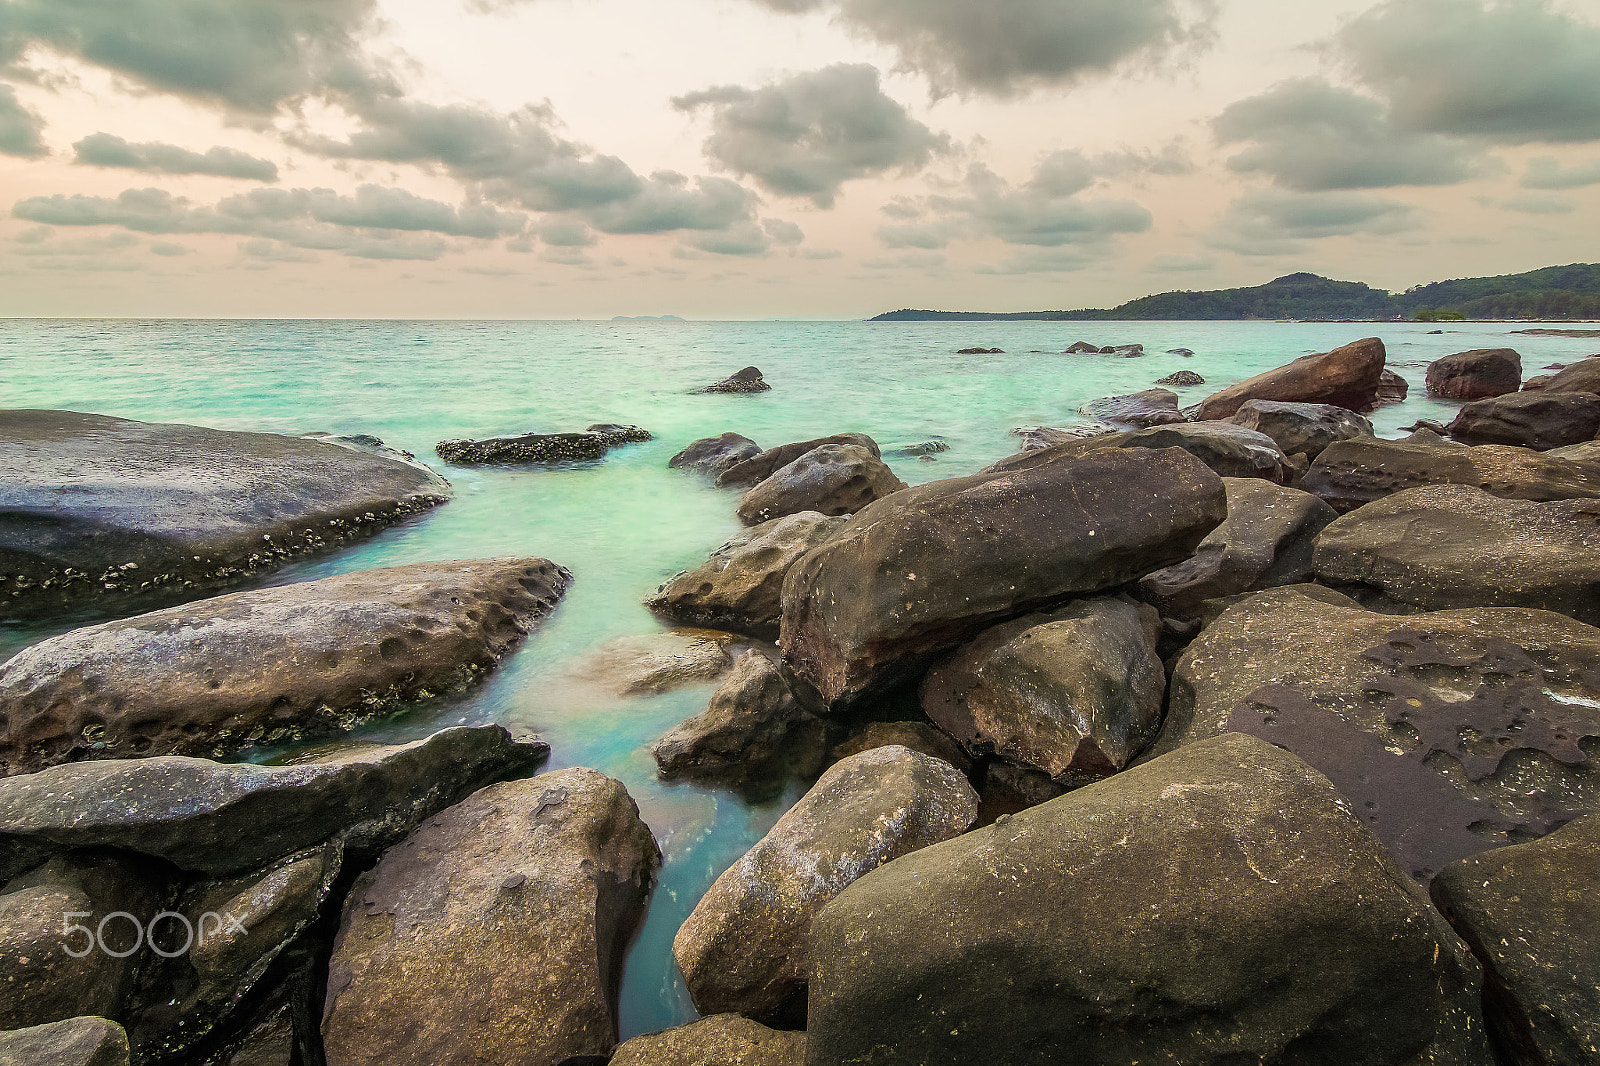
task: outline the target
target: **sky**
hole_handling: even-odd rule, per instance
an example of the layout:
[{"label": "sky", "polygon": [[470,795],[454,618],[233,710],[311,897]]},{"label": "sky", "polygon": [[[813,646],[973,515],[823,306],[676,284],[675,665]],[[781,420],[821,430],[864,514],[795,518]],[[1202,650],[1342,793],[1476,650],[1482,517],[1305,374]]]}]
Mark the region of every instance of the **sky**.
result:
[{"label": "sky", "polygon": [[1600,0],[740,0],[0,0],[0,316],[570,318],[664,315],[712,319],[857,318],[905,307],[1006,311],[1109,306],[1149,293],[1253,285],[1300,270],[1395,290],[1432,281],[1600,260]]}]

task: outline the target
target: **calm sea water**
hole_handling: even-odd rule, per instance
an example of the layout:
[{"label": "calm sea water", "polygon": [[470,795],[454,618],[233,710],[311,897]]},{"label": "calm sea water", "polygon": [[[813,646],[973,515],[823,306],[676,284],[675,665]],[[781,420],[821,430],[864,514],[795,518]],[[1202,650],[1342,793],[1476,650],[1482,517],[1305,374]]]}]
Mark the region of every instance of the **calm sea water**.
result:
[{"label": "calm sea water", "polygon": [[[798,787],[771,803],[751,804],[730,793],[658,782],[646,745],[670,726],[704,709],[711,685],[660,696],[597,702],[560,681],[571,661],[605,640],[658,628],[639,601],[666,577],[696,564],[740,527],[732,514],[737,496],[667,468],[667,459],[692,439],[737,430],[766,447],[842,431],[867,431],[886,449],[939,437],[951,446],[932,463],[889,457],[898,475],[910,484],[966,474],[1016,450],[1015,426],[1072,424],[1078,405],[1102,395],[1137,391],[1179,368],[1199,372],[1208,384],[1179,391],[1185,403],[1292,358],[1374,334],[1386,341],[1391,365],[1413,383],[1413,399],[1372,416],[1382,436],[1421,417],[1448,418],[1454,406],[1421,397],[1425,362],[1462,349],[1510,346],[1522,352],[1525,375],[1593,353],[1600,339],[1506,336],[1520,325],[1468,324],[1439,335],[1419,324],[1182,323],[883,323],[0,321],[0,407],[64,409],[254,431],[370,433],[426,459],[455,484],[455,500],[352,549],[294,565],[271,578],[275,584],[400,563],[509,554],[548,556],[577,577],[554,618],[477,691],[370,726],[363,739],[408,740],[455,722],[495,721],[541,733],[553,748],[550,767],[589,765],[624,781],[666,854],[662,878],[624,976],[623,1037],[693,1019],[694,1011],[671,959],[671,938],[709,885],[798,798]],[[600,465],[560,470],[456,469],[437,461],[431,450],[439,439],[581,429],[594,422],[635,423],[653,431],[656,441],[616,449]],[[755,395],[690,395],[690,390],[748,365],[759,366],[774,389]],[[0,659],[86,619],[0,629]],[[1141,342],[1151,354],[1141,359],[1056,354],[1079,338],[1102,345]],[[1004,348],[1005,355],[960,356],[958,348]],[[1177,346],[1194,350],[1193,358],[1160,354]]]}]

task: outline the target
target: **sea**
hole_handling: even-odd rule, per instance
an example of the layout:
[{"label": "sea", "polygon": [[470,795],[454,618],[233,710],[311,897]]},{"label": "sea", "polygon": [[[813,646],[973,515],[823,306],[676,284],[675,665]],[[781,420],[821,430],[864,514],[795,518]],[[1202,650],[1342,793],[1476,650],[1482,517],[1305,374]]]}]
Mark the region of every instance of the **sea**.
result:
[{"label": "sea", "polygon": [[[1195,370],[1207,384],[1177,390],[1184,405],[1263,370],[1367,336],[1385,341],[1391,366],[1412,383],[1410,399],[1370,415],[1381,437],[1424,417],[1448,421],[1457,405],[1427,399],[1421,384],[1429,360],[1468,349],[1511,347],[1521,352],[1525,377],[1600,351],[1600,338],[1515,335],[1537,323],[1084,322],[268,321],[0,320],[0,407],[67,409],[151,421],[281,433],[371,434],[426,461],[454,484],[454,500],[350,548],[296,562],[263,582],[281,584],[385,565],[483,556],[543,556],[571,569],[576,579],[554,615],[480,687],[368,725],[348,742],[405,742],[450,724],[492,722],[539,734],[552,746],[549,768],[589,765],[624,782],[665,853],[660,881],[625,968],[620,1009],[623,1038],[696,1018],[670,952],[674,934],[709,886],[803,794],[803,782],[765,800],[658,779],[647,745],[668,728],[705,709],[711,684],[660,695],[601,700],[564,680],[574,662],[609,639],[652,632],[661,626],[640,604],[663,580],[697,564],[738,530],[736,494],[666,465],[693,439],[735,430],[766,447],[847,431],[870,433],[908,484],[966,475],[1018,449],[1017,427],[1073,425],[1086,400],[1145,389],[1174,370]],[[615,449],[599,463],[557,468],[451,467],[433,455],[438,440],[574,430],[608,422],[640,425],[656,439]],[[0,659],[64,630],[101,619],[90,609],[69,617],[0,627]],[[695,389],[753,364],[773,387],[760,394],[696,394]],[[1103,346],[1141,342],[1144,358],[1061,354],[1079,339]],[[934,439],[949,445],[928,463],[896,449]],[[245,758],[280,759],[293,754],[266,750]],[[957,354],[972,347],[1002,349],[994,354]]]}]

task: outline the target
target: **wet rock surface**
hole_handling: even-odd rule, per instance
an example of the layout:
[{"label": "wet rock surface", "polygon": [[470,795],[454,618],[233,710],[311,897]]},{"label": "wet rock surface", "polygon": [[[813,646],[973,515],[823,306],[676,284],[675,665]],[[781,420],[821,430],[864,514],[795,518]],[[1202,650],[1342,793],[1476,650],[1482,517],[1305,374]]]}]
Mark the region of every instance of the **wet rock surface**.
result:
[{"label": "wet rock surface", "polygon": [[1373,427],[1367,419],[1345,408],[1328,404],[1294,403],[1266,400],[1250,400],[1240,405],[1232,419],[1234,423],[1270,437],[1285,455],[1303,454],[1313,460],[1331,444],[1341,440],[1373,436]]},{"label": "wet rock surface", "polygon": [[27,648],[0,669],[0,774],[28,773],[65,761],[177,754],[223,757],[249,746],[337,732],[412,700],[463,688],[488,671],[556,606],[572,575],[543,559],[497,559],[418,564],[374,570],[219,597],[69,632]]},{"label": "wet rock surface", "polygon": [[1167,676],[1155,649],[1161,624],[1154,608],[1110,597],[1075,602],[1053,612],[1029,615],[988,629],[928,673],[921,685],[922,707],[935,724],[961,742],[970,755],[996,757],[1043,774],[1060,786],[1075,787],[1119,771],[1150,741],[1159,727]]},{"label": "wet rock surface", "polygon": [[689,778],[707,782],[739,785],[780,770],[779,764],[791,758],[809,765],[800,768],[815,772],[821,757],[821,732],[813,719],[799,708],[775,665],[761,652],[751,651],[741,655],[711,697],[706,711],[667,732],[650,747],[662,776]]},{"label": "wet rock surface", "polygon": [[728,669],[732,661],[725,647],[730,635],[709,630],[679,629],[641,635],[620,637],[604,643],[573,664],[569,675],[617,696],[631,696],[656,694],[718,679]]},{"label": "wet rock surface", "polygon": [[768,449],[728,467],[716,478],[717,487],[751,488],[760,483],[776,472],[814,449],[827,445],[855,445],[865,448],[875,456],[881,455],[878,445],[869,435],[856,433],[843,433],[806,441],[791,443]]},{"label": "wet rock surface", "polygon": [[717,1015],[686,1025],[651,1034],[635,1037],[618,1046],[610,1066],[805,1066],[805,1033],[774,1030],[736,1014]]},{"label": "wet rock surface", "polygon": [[1464,406],[1447,428],[1451,437],[1468,444],[1496,444],[1521,446],[1543,451],[1593,440],[1600,431],[1600,395],[1585,392],[1553,391],[1547,387],[1533,392],[1517,393],[1473,402]]},{"label": "wet rock surface", "polygon": [[695,391],[704,394],[738,394],[770,391],[771,387],[764,379],[761,371],[753,365],[740,370],[726,378],[701,388]]},{"label": "wet rock surface", "polygon": [[[1157,380],[1154,384],[1181,387],[1191,387],[1205,384],[1205,379],[1200,375],[1192,371],[1183,370],[1175,372]],[[1181,354],[1193,355],[1193,352],[1185,352]]]},{"label": "wet rock surface", "polygon": [[1544,386],[1545,391],[1600,393],[1600,359],[1590,357],[1560,368]]},{"label": "wet rock surface", "polygon": [[805,987],[810,971],[809,930],[813,917],[846,886],[866,872],[921,848],[964,832],[977,817],[977,797],[963,776],[948,764],[901,746],[872,749],[833,765],[816,784],[749,852],[719,877],[678,932],[672,950],[697,1008],[703,1015],[728,1011],[761,1016],[777,1009]]},{"label": "wet rock surface", "polygon": [[1085,417],[1110,423],[1144,428],[1187,421],[1179,410],[1177,394],[1167,389],[1153,388],[1139,393],[1106,397],[1090,401],[1080,407],[1079,413]]},{"label": "wet rock surface", "polygon": [[698,439],[669,459],[668,468],[684,469],[714,478],[732,465],[760,454],[761,448],[752,440],[737,433],[729,432],[716,437]]},{"label": "wet rock surface", "polygon": [[417,465],[304,438],[150,423],[65,411],[13,410],[0,412],[0,617],[32,612],[110,592],[134,593],[218,584],[274,569],[289,558],[369,535],[399,519],[434,507],[448,499],[449,483]]},{"label": "wet rock surface", "polygon": [[1445,356],[1429,364],[1425,376],[1428,395],[1448,399],[1470,401],[1517,392],[1521,386],[1522,367],[1520,354],[1510,347],[1467,351]]},{"label": "wet rock surface", "polygon": [[129,1049],[126,1033],[114,1022],[100,1017],[80,1016],[42,1025],[0,1033],[0,1066],[129,1066]]},{"label": "wet rock surface", "polygon": [[567,432],[563,433],[532,433],[479,440],[455,439],[439,442],[435,448],[436,453],[447,462],[458,465],[548,464],[599,461],[613,447],[622,442],[606,434],[594,432]]},{"label": "wet rock surface", "polygon": [[972,762],[958,743],[946,733],[925,722],[917,721],[872,722],[834,747],[829,758],[836,762],[865,751],[897,744],[912,750],[947,762],[965,775],[972,771]]},{"label": "wet rock surface", "polygon": [[1039,451],[1022,453],[1004,458],[988,467],[985,472],[1025,469],[1040,463],[1079,457],[1114,449],[1152,449],[1181,448],[1224,477],[1261,477],[1281,483],[1288,477],[1286,458],[1272,439],[1264,434],[1228,422],[1210,421],[1157,426],[1137,431],[1100,434],[1084,438],[1077,436]]},{"label": "wet rock surface", "polygon": [[719,547],[702,566],[678,574],[645,600],[645,606],[660,617],[684,625],[732,631],[770,640],[778,639],[782,582],[790,566],[804,553],[823,543],[848,520],[845,516],[829,517],[816,512],[800,512],[753,526]]},{"label": "wet rock surface", "polygon": [[737,514],[746,525],[758,525],[786,515],[804,512],[817,512],[830,517],[853,514],[874,501],[905,488],[905,484],[872,451],[857,445],[823,445],[808,452],[774,472],[747,492],[738,505]]},{"label": "wet rock surface", "polygon": [[936,655],[1000,620],[1124,583],[1189,556],[1202,538],[1224,519],[1226,503],[1222,480],[1192,456],[1178,449],[1114,449],[1076,459],[929,483],[904,490],[864,508],[823,545],[807,553],[791,568],[784,584],[781,639],[786,673],[803,705],[838,708],[874,691],[915,680]]},{"label": "wet rock surface", "polygon": [[1199,744],[888,864],[848,887],[813,923],[807,1054],[812,1063],[934,1064],[1067,1062],[1225,1064],[1298,1060],[1379,1064],[1490,1062],[1476,1008],[1480,971],[1465,948],[1323,778],[1293,756],[1250,737],[1226,736]]},{"label": "wet rock surface", "polygon": [[394,847],[353,887],[329,968],[323,1030],[328,1066],[427,1064],[480,1060],[505,1063],[557,1063],[579,1055],[605,1056],[616,1043],[616,999],[623,955],[642,916],[660,864],[659,849],[622,784],[591,769],[574,768],[490,786],[435,816]]},{"label": "wet rock surface", "polygon": [[1212,395],[1202,402],[1198,415],[1200,420],[1231,419],[1242,403],[1251,399],[1332,404],[1354,410],[1364,410],[1375,404],[1387,354],[1382,341],[1376,338],[1365,338],[1324,353],[1304,356],[1286,365],[1262,373]]}]

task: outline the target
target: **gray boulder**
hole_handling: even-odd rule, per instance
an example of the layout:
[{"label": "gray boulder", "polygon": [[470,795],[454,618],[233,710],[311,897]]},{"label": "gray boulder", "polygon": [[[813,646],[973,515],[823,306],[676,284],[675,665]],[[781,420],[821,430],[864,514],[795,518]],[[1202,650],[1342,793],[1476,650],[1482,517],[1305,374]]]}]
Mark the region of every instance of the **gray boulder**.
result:
[{"label": "gray boulder", "polygon": [[1310,459],[1314,459],[1331,444],[1341,440],[1373,436],[1373,427],[1367,419],[1348,409],[1328,404],[1294,403],[1266,400],[1250,400],[1240,405],[1232,419],[1234,423],[1269,436],[1286,456],[1302,452]]},{"label": "gray boulder", "polygon": [[353,886],[329,967],[323,1031],[328,1066],[422,1066],[469,1061],[556,1064],[575,1056],[606,1056],[617,1042],[616,1001],[624,954],[641,920],[660,865],[660,851],[622,784],[591,769],[573,768],[490,786],[434,817],[393,848]]},{"label": "gray boulder", "polygon": [[875,456],[881,456],[879,447],[869,435],[856,433],[842,433],[807,441],[790,443],[766,450],[726,468],[716,479],[717,487],[751,488],[769,477],[778,470],[818,447],[837,444],[856,445],[865,448]]},{"label": "gray boulder", "polygon": [[28,648],[0,667],[0,774],[28,773],[66,761],[178,754],[221,758],[253,745],[337,732],[414,700],[465,687],[486,673],[555,607],[571,578],[569,572],[543,559],[493,559],[421,564],[373,570],[279,587],[238,593],[71,631]]},{"label": "gray boulder", "polygon": [[1133,394],[1105,397],[1085,403],[1078,409],[1081,415],[1104,422],[1143,428],[1187,421],[1179,411],[1177,394],[1167,389],[1154,388]]},{"label": "gray boulder", "polygon": [[1407,490],[1363,507],[1333,522],[1318,537],[1315,550],[1316,573],[1325,584],[1362,586],[1381,591],[1389,601],[1427,610],[1480,606],[1529,607],[1559,612],[1590,624],[1600,624],[1600,499],[1539,502],[1500,499],[1470,485],[1441,485]]},{"label": "gray boulder", "polygon": [[774,1030],[736,1014],[726,1013],[656,1033],[635,1037],[618,1046],[609,1066],[805,1066],[805,1032]]},{"label": "gray boulder", "polygon": [[761,449],[753,440],[736,433],[728,432],[715,437],[697,439],[669,460],[669,468],[684,469],[715,478],[732,465],[760,454]]},{"label": "gray boulder", "polygon": [[1600,395],[1586,392],[1554,391],[1548,388],[1531,392],[1505,395],[1466,404],[1447,428],[1451,436],[1467,444],[1491,444],[1514,445],[1545,451],[1594,439],[1600,431]]},{"label": "gray boulder", "polygon": [[289,558],[371,534],[393,522],[446,502],[449,484],[421,466],[306,438],[157,424],[65,411],[12,410],[0,412],[0,618],[111,592],[137,593],[220,583],[276,568]]},{"label": "gray boulder", "polygon": [[[1157,380],[1154,384],[1161,385],[1168,385],[1178,387],[1191,387],[1205,384],[1205,379],[1197,373],[1187,370],[1180,370]],[[1184,352],[1180,354],[1192,354],[1192,352]]]},{"label": "gray boulder", "polygon": [[600,460],[617,442],[605,434],[588,432],[564,432],[560,433],[532,433],[478,440],[468,439],[453,439],[439,442],[435,447],[436,455],[448,462],[458,465],[548,464],[572,462],[590,462]]},{"label": "gray boulder", "polygon": [[838,708],[872,693],[917,679],[936,656],[996,622],[1072,598],[1111,588],[1187,557],[1226,514],[1222,480],[1186,452],[1176,449],[1117,449],[1075,459],[934,482],[903,490],[864,508],[826,542],[793,564],[785,581],[780,644],[796,696],[807,706]]},{"label": "gray boulder", "polygon": [[341,750],[330,756],[286,766],[226,764],[178,756],[68,764],[0,781],[0,878],[9,877],[50,852],[82,847],[110,846],[165,859],[182,869],[214,875],[242,874],[346,832],[376,847],[403,836],[420,821],[487,783],[537,767],[549,753],[545,743],[514,741],[502,726],[452,727],[410,744]]},{"label": "gray boulder", "polygon": [[1365,338],[1325,353],[1308,355],[1213,394],[1201,403],[1198,416],[1201,421],[1232,418],[1242,403],[1252,399],[1333,404],[1355,410],[1369,409],[1374,404],[1384,371],[1386,354],[1382,341],[1377,338]]},{"label": "gray boulder", "polygon": [[738,505],[737,514],[744,525],[753,526],[798,512],[816,512],[829,516],[853,514],[872,502],[904,488],[905,484],[872,451],[857,445],[824,445],[808,452],[776,471],[747,492]]},{"label": "gray boulder", "polygon": [[744,633],[766,640],[778,639],[782,585],[788,569],[801,555],[824,542],[848,520],[845,516],[829,517],[816,512],[798,512],[748,528],[715,550],[702,566],[681,573],[657,588],[643,603],[653,613],[673,623]]},{"label": "gray boulder", "polygon": [[1272,439],[1266,435],[1229,422],[1207,421],[1178,423],[1131,432],[1110,433],[1066,441],[1035,452],[1025,452],[1004,458],[986,468],[986,472],[1023,469],[1037,464],[1078,457],[1112,449],[1149,449],[1182,448],[1224,477],[1261,477],[1281,483],[1290,476],[1286,458]]},{"label": "gray boulder", "polygon": [[105,1018],[81,1016],[42,1025],[0,1033],[0,1066],[129,1066],[129,1041],[121,1026]]},{"label": "gray boulder", "polygon": [[1517,392],[1521,386],[1522,370],[1520,354],[1509,347],[1467,351],[1445,356],[1429,364],[1426,373],[1426,387],[1429,395],[1452,400],[1471,401]]},{"label": "gray boulder", "polygon": [[1324,778],[1292,755],[1249,737],[1229,736],[1199,744],[890,863],[853,883],[812,924],[807,1060],[812,1064],[870,1062],[877,1066],[1032,1066],[1039,1063],[1182,1063],[1189,1066],[1306,1062],[1407,1066],[1425,1062],[1485,1066],[1490,1062],[1476,1003],[1481,974],[1470,954]]},{"label": "gray boulder", "polygon": [[1485,852],[1445,868],[1430,886],[1434,900],[1486,967],[1485,1019],[1502,1061],[1519,1066],[1588,1066],[1600,1055],[1600,953],[1600,815],[1588,815],[1539,840]]},{"label": "gray boulder", "polygon": [[804,730],[820,736],[817,730],[807,728],[816,722],[798,707],[775,665],[762,653],[752,650],[739,657],[711,697],[706,711],[674,727],[650,747],[662,776],[739,785],[770,774],[786,756],[795,756],[797,747],[810,749],[809,769],[814,773],[821,754],[818,743],[804,744],[797,735]]},{"label": "gray boulder", "polygon": [[717,879],[676,935],[672,950],[697,1009],[704,1015],[729,1011],[760,1016],[775,1010],[804,988],[809,977],[808,930],[815,915],[857,877],[892,860],[965,831],[977,818],[978,798],[962,775],[948,764],[901,746],[877,748],[851,757],[829,768],[812,788],[751,850]]},{"label": "gray boulder", "polygon": [[1315,496],[1256,478],[1223,478],[1228,500],[1228,517],[1202,541],[1191,558],[1143,577],[1139,583],[1139,595],[1168,616],[1188,618],[1208,599],[1310,580],[1313,570],[1313,549],[1316,536],[1338,516],[1332,507]]},{"label": "gray boulder", "polygon": [[700,388],[696,392],[703,394],[740,394],[768,391],[772,388],[764,379],[761,370],[751,365],[738,371],[729,377]]},{"label": "gray boulder", "polygon": [[988,629],[927,674],[921,685],[921,704],[931,720],[976,756],[989,755],[1041,773],[1062,787],[1076,787],[1121,770],[1152,739],[1159,727],[1167,675],[1155,651],[1161,623],[1152,607],[1123,600],[1100,598],[1076,601],[1050,613],[1029,615]]}]

